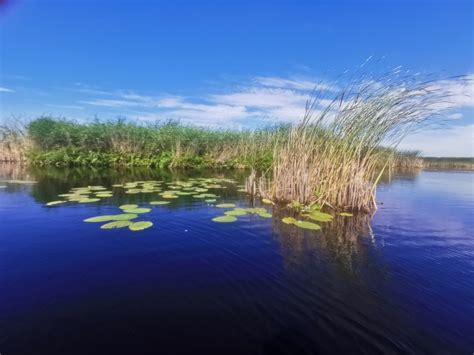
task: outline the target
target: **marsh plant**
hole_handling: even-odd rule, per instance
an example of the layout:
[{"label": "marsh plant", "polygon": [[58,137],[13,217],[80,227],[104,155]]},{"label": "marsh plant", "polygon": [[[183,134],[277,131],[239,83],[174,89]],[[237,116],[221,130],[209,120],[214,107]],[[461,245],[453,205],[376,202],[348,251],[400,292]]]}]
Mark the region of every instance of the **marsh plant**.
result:
[{"label": "marsh plant", "polygon": [[[439,114],[449,106],[450,92],[437,80],[419,81],[416,76],[400,76],[397,71],[374,78],[362,74],[342,87],[335,85],[336,91],[332,96],[329,90],[315,92],[308,101],[303,119],[289,130],[288,139],[282,144],[275,145],[273,152],[273,162],[271,172],[259,175],[254,171],[249,177],[246,184],[248,192],[268,198],[274,201],[290,203],[295,206],[320,205],[341,210],[358,210],[372,213],[376,208],[376,186],[382,174],[394,161],[394,152],[401,141],[409,134],[437,121]],[[460,77],[451,79],[463,81],[468,79]]]}]

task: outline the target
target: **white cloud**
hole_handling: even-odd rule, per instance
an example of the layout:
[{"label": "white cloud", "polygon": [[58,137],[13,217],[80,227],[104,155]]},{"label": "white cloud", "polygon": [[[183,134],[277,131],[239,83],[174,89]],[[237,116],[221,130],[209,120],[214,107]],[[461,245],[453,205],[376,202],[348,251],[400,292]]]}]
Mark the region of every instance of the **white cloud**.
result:
[{"label": "white cloud", "polygon": [[0,92],[3,92],[10,93],[14,92],[14,90],[4,87],[0,87]]},{"label": "white cloud", "polygon": [[463,117],[464,116],[460,113],[452,113],[454,114],[450,114],[446,116],[449,119],[459,119]]},{"label": "white cloud", "polygon": [[413,150],[420,150],[424,156],[449,157],[455,157],[474,156],[474,124],[469,125],[446,127],[440,129],[435,129],[422,132],[409,136],[400,144],[400,149]]}]

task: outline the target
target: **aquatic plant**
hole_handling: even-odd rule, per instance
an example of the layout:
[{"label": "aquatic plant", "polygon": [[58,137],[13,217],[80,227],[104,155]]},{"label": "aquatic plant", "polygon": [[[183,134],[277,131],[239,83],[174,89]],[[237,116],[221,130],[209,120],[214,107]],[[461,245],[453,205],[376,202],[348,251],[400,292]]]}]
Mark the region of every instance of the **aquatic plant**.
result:
[{"label": "aquatic plant", "polygon": [[[247,180],[246,189],[248,193],[270,199],[274,201],[298,204],[302,206],[316,203],[336,209],[372,212],[376,209],[375,188],[381,175],[390,163],[391,157],[387,152],[385,147],[395,149],[405,136],[432,122],[448,100],[451,93],[444,87],[442,81],[421,81],[416,77],[394,71],[380,76],[373,76],[358,72],[348,84],[336,84],[333,91],[316,92],[307,102],[306,111],[300,123],[291,127],[287,141],[274,147],[271,174],[258,174],[254,169]],[[466,80],[466,78],[455,78],[451,80]]]}]

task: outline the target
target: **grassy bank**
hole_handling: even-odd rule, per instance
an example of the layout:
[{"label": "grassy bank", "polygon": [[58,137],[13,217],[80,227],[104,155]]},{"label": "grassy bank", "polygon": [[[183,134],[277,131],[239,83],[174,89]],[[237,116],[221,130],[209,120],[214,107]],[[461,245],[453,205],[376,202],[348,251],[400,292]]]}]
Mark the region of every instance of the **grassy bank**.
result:
[{"label": "grassy bank", "polygon": [[[260,169],[268,169],[271,164],[273,144],[284,136],[288,128],[284,126],[277,126],[254,131],[215,130],[182,125],[172,121],[151,125],[142,125],[119,120],[104,122],[97,121],[87,124],[80,123],[70,120],[41,117],[29,123],[23,131],[24,143],[22,149],[22,155],[30,164],[46,166],[142,166],[164,168],[254,167]],[[17,159],[17,154],[12,154],[11,150],[2,147],[1,156],[3,161],[12,161]],[[8,129],[12,133],[20,130]]]}]

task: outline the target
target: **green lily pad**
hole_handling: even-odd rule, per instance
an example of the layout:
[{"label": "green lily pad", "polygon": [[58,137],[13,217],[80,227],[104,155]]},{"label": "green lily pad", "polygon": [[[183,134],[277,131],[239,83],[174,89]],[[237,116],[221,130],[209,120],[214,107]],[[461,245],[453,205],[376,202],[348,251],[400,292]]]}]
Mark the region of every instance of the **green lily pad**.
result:
[{"label": "green lily pad", "polygon": [[98,216],[85,219],[84,222],[92,223],[99,222],[115,221],[115,216],[113,215],[104,215],[102,216]]},{"label": "green lily pad", "polygon": [[132,231],[140,231],[151,227],[152,225],[153,227],[153,223],[149,221],[139,221],[141,222],[136,222],[129,225],[129,229]]},{"label": "green lily pad", "polygon": [[232,208],[236,207],[236,205],[231,203],[225,203],[221,204],[217,204],[216,207],[221,208]]},{"label": "green lily pad", "polygon": [[224,212],[225,215],[230,216],[239,216],[246,215],[247,213],[246,211],[242,210],[230,210],[232,211],[228,211]]},{"label": "green lily pad", "polygon": [[316,221],[323,222],[328,222],[332,221],[333,217],[332,215],[323,212],[317,211],[313,211],[309,213],[304,215]]},{"label": "green lily pad", "polygon": [[125,204],[118,207],[121,209],[131,209],[136,208],[139,206],[136,204]]},{"label": "green lily pad", "polygon": [[341,216],[350,217],[354,216],[353,215],[352,213],[343,212],[338,214]]},{"label": "green lily pad", "polygon": [[91,203],[100,201],[100,199],[98,198],[83,198],[85,199],[81,199],[76,202],[83,203]]},{"label": "green lily pad", "polygon": [[122,214],[112,215],[114,221],[120,221],[131,220],[136,218],[139,216],[136,214],[128,213],[124,213]]},{"label": "green lily pad", "polygon": [[220,223],[228,223],[237,221],[237,218],[233,216],[225,215],[226,216],[221,216],[213,218],[212,221]]},{"label": "green lily pad", "polygon": [[94,196],[101,198],[106,198],[113,197],[113,194],[103,194],[99,193]]},{"label": "green lily pad", "polygon": [[153,205],[165,205],[170,203],[170,201],[151,201],[150,204]]},{"label": "green lily pad", "polygon": [[300,228],[312,230],[320,230],[321,228],[319,225],[311,222],[303,221],[297,221],[293,224]]},{"label": "green lily pad", "polygon": [[266,198],[262,199],[262,202],[265,204],[272,204],[273,206],[274,202],[268,199],[264,199]]},{"label": "green lily pad", "polygon": [[292,217],[284,217],[283,219],[282,217],[282,222],[286,224],[294,224],[296,221],[296,219]]},{"label": "green lily pad", "polygon": [[164,194],[163,193],[162,198],[169,199],[174,199],[178,198],[178,196],[170,194]]},{"label": "green lily pad", "polygon": [[103,229],[111,229],[122,228],[130,226],[133,222],[129,221],[115,221],[104,224],[99,228]]},{"label": "green lily pad", "polygon": [[272,215],[270,213],[266,212],[262,212],[258,213],[259,216],[263,218],[272,218]]},{"label": "green lily pad", "polygon": [[212,203],[218,201],[215,199],[206,199],[205,202],[208,203]]},{"label": "green lily pad", "polygon": [[106,188],[101,186],[88,186],[89,189],[95,191],[101,191],[106,190]]},{"label": "green lily pad", "polygon": [[123,211],[124,213],[137,214],[141,214],[150,212],[152,210],[149,208],[131,208],[129,209],[124,209]]},{"label": "green lily pad", "polygon": [[54,206],[65,203],[66,202],[68,201],[57,200],[59,201],[53,201],[46,203],[46,206],[51,207],[49,206]]}]

